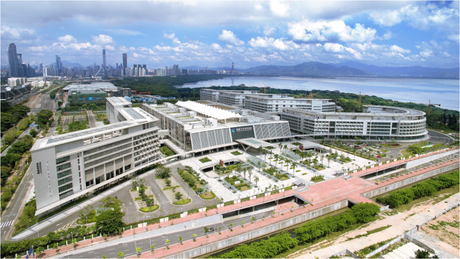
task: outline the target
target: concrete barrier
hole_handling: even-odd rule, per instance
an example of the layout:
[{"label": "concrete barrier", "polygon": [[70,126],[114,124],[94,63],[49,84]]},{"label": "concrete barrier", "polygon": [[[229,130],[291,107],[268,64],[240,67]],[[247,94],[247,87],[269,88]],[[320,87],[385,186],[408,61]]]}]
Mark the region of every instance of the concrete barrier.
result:
[{"label": "concrete barrier", "polygon": [[429,178],[449,171],[454,170],[459,168],[459,165],[460,164],[457,163],[444,167],[431,171],[402,180],[382,187],[368,192],[363,193],[362,196],[363,196],[370,199],[370,198],[383,194],[410,184]]},{"label": "concrete barrier", "polygon": [[278,222],[273,224],[232,237],[222,240],[217,241],[206,245],[172,255],[166,258],[187,258],[198,257],[201,255],[209,253],[231,246],[253,239],[259,237],[272,233],[303,222],[331,212],[348,206],[348,200],[344,200],[318,209],[313,211],[284,220]]}]

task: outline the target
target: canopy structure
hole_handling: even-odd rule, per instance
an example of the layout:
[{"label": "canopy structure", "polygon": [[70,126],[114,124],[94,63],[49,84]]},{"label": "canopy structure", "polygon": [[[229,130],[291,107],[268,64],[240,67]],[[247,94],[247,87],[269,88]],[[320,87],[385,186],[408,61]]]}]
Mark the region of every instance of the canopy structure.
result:
[{"label": "canopy structure", "polygon": [[225,110],[210,106],[195,102],[191,101],[188,101],[184,102],[180,101],[175,104],[188,110],[194,111],[202,115],[219,120],[237,119],[242,117],[241,115]]}]

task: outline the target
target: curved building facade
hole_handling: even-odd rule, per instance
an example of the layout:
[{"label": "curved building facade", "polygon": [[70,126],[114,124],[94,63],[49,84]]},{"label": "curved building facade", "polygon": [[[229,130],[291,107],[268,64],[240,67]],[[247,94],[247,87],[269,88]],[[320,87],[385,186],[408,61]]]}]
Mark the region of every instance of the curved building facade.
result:
[{"label": "curved building facade", "polygon": [[425,113],[417,110],[395,107],[366,105],[362,113],[324,112],[309,111],[305,110],[290,108],[285,108],[280,114],[282,120],[288,121],[292,132],[317,136],[333,138],[348,138],[359,137],[367,139],[384,140],[384,139],[407,140],[413,140],[425,138],[427,134]]}]

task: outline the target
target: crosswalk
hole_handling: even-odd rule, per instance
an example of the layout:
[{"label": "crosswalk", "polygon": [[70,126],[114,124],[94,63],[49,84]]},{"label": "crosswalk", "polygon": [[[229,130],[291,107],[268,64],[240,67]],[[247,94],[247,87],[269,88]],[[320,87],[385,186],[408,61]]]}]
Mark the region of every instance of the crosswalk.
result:
[{"label": "crosswalk", "polygon": [[2,222],[0,226],[0,230],[1,229],[8,226],[12,225],[13,221],[14,220],[9,220],[11,221]]}]

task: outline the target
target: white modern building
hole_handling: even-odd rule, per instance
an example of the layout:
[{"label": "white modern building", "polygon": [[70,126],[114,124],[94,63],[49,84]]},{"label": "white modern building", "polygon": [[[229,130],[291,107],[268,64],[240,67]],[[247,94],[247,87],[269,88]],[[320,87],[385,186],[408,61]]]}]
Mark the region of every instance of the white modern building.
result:
[{"label": "white modern building", "polygon": [[410,140],[423,139],[427,136],[425,112],[405,108],[365,105],[362,113],[321,112],[289,108],[285,108],[280,113],[281,119],[289,122],[291,130],[296,133],[322,137],[335,138],[350,138],[357,137],[376,140],[381,139]]},{"label": "white modern building", "polygon": [[260,112],[281,112],[283,108],[294,108],[314,111],[323,112],[334,112],[336,104],[327,99],[310,99],[289,97],[288,95],[282,94],[258,94],[256,95],[246,95],[244,103],[244,108]]},{"label": "white modern building", "polygon": [[31,150],[37,208],[36,215],[43,215],[84,195],[107,185],[112,184],[139,169],[157,162],[160,158],[157,119],[138,108],[127,108],[119,111],[118,118],[124,119],[125,121],[66,134],[39,139],[35,143]]},{"label": "white modern building", "polygon": [[284,108],[294,108],[324,112],[334,112],[336,105],[328,99],[293,98],[286,94],[266,94],[258,93],[254,90],[249,91],[247,90],[225,90],[201,89],[200,94],[201,100],[205,100],[213,102],[217,102],[237,107],[243,107],[250,110],[261,112],[280,112]]},{"label": "white modern building", "polygon": [[118,112],[120,109],[127,108],[131,108],[132,106],[131,102],[127,101],[125,98],[121,97],[109,97],[111,98],[106,98],[106,110],[107,118],[110,123],[114,123],[120,121],[119,119],[118,121]]},{"label": "white modern building", "polygon": [[174,105],[170,103],[165,103],[161,105],[144,104],[142,108],[154,116],[159,119],[158,125],[163,130],[168,130],[170,140],[183,149],[187,151],[192,151],[196,153],[214,150],[222,150],[238,146],[237,140],[247,138],[255,138],[269,141],[271,140],[291,138],[288,121],[280,121],[278,117],[271,118],[263,118],[248,114],[242,115],[229,111],[191,101],[186,102],[179,102]]}]

